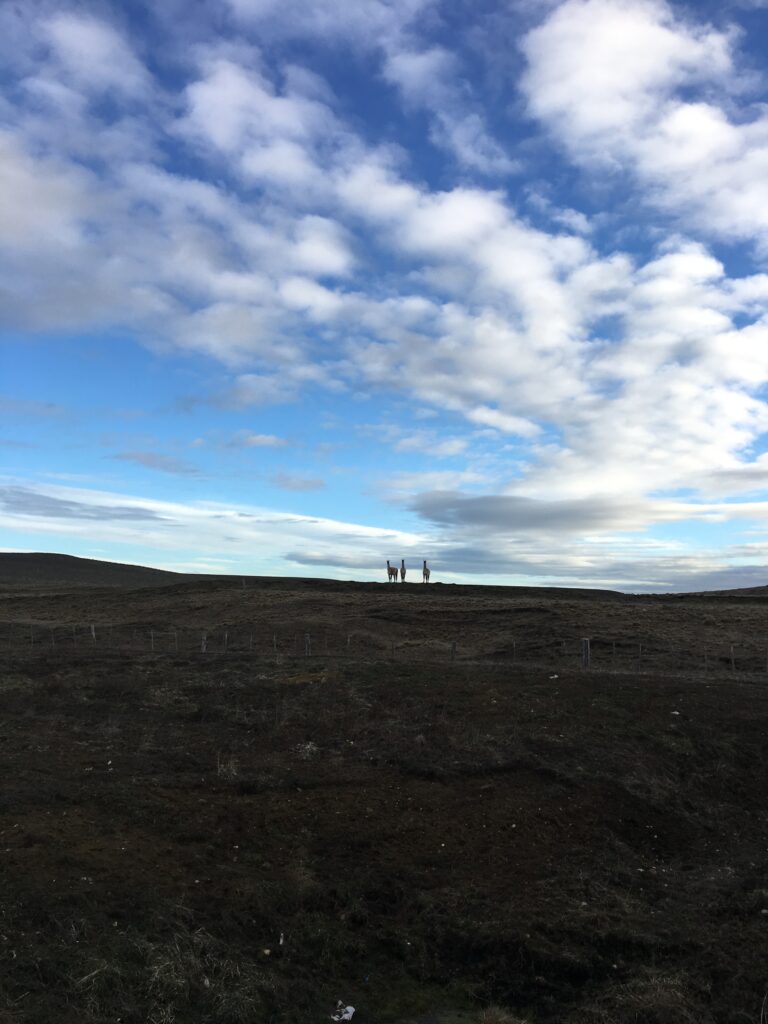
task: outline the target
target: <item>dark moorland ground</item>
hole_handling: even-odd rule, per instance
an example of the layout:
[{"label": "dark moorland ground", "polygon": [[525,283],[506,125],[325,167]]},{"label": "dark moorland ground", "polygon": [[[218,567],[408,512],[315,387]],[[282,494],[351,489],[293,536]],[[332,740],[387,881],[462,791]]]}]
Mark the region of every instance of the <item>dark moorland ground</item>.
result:
[{"label": "dark moorland ground", "polygon": [[[340,996],[358,1008],[354,1024],[466,1022],[554,1024],[760,1024],[768,982],[768,606],[762,590],[675,598],[631,597],[609,592],[343,583],[146,575],[150,570],[4,554],[0,566],[0,1021],[45,1024],[262,1024],[320,1024]],[[593,638],[592,668],[579,663],[582,637]]]}]

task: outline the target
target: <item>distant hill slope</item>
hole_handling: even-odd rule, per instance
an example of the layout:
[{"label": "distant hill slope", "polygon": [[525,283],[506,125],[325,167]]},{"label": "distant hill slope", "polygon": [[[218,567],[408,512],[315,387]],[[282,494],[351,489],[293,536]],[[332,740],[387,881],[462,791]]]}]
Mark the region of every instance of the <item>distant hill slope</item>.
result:
[{"label": "distant hill slope", "polygon": [[57,585],[136,588],[167,585],[190,578],[181,574],[147,567],[82,558],[63,554],[41,553],[0,553],[0,586],[33,587]]},{"label": "distant hill slope", "polygon": [[[233,575],[181,573],[137,565],[118,563],[55,553],[0,553],[0,589],[22,589],[100,587],[135,589],[166,587],[212,590],[241,585],[243,575]],[[425,594],[460,600],[472,596],[529,598],[571,600],[613,600],[644,599],[654,601],[749,601],[761,603],[768,600],[768,586],[665,594],[630,594],[604,589],[464,583],[445,584],[433,578],[433,583],[423,590]],[[324,592],[368,590],[379,582],[388,588],[384,580],[370,582],[286,576],[272,577],[245,576],[248,587],[266,590]],[[420,581],[420,574],[415,574],[409,588]]]},{"label": "distant hill slope", "polygon": [[[106,587],[131,589],[192,587],[197,591],[216,590],[240,586],[244,581],[248,587],[264,590],[323,592],[352,591],[367,591],[380,585],[391,587],[384,580],[371,582],[285,576],[272,577],[208,574],[187,574],[139,566],[51,553],[0,553],[0,589],[8,590],[53,588]],[[422,587],[419,574],[414,574],[414,580],[407,585],[409,589],[449,600],[461,600],[471,596],[587,600],[623,600],[627,596],[617,591],[583,588],[569,588],[480,584],[445,584],[436,579],[427,587]]]}]

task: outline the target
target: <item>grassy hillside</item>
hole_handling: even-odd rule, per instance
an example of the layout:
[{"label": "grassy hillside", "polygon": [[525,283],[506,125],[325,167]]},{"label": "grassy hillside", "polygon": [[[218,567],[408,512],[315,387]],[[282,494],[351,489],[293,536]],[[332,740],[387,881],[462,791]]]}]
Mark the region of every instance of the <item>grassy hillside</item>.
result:
[{"label": "grassy hillside", "polygon": [[183,575],[146,567],[81,558],[68,555],[52,553],[0,553],[0,587],[49,587],[53,585],[137,588],[165,584],[184,579]]}]

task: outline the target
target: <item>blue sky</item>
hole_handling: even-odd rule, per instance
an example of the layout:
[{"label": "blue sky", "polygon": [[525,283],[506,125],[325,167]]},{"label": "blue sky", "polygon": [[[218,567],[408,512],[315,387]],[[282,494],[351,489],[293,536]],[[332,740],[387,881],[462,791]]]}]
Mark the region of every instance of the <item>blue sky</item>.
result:
[{"label": "blue sky", "polygon": [[0,7],[0,544],[4,550],[49,550],[185,570],[384,580],[384,561],[430,562],[434,580],[610,587],[632,591],[673,591],[768,583],[768,112],[768,0],[689,4],[639,0],[354,0],[252,0],[65,3],[29,0]]}]

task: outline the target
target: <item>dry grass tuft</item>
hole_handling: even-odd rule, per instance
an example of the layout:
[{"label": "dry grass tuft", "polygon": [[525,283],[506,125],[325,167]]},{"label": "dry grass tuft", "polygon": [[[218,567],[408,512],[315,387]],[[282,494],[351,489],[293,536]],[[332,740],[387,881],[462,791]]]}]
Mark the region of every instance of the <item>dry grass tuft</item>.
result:
[{"label": "dry grass tuft", "polygon": [[505,1008],[497,1005],[491,1005],[480,1012],[478,1019],[478,1024],[531,1024],[527,1018],[522,1018]]},{"label": "dry grass tuft", "polygon": [[580,1008],[574,1019],[580,1024],[711,1024],[712,1018],[692,995],[685,975],[681,973],[645,970],[625,984],[612,987],[590,1005]]}]

